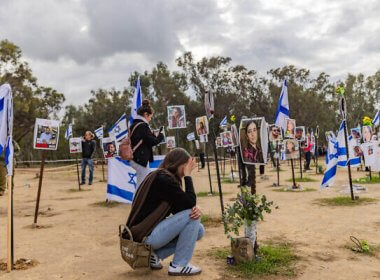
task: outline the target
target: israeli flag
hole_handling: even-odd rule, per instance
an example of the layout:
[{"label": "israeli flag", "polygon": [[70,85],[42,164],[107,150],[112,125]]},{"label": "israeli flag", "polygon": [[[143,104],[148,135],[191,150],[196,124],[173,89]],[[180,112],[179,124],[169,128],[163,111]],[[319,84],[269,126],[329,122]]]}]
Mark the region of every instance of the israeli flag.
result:
[{"label": "israeli flag", "polygon": [[[130,166],[129,161],[125,161],[117,157],[108,160],[108,178],[106,199],[123,203],[132,203],[134,195],[136,191],[137,184],[136,179],[136,173],[134,169]],[[153,171],[157,169],[163,160],[164,156],[154,156],[154,162],[149,163],[149,168]]]},{"label": "israeli flag", "polygon": [[127,135],[128,130],[127,127],[126,117],[126,114],[124,113],[119,119],[108,131],[109,134],[112,138],[113,136],[117,139],[115,140],[119,142]]},{"label": "israeli flag", "polygon": [[195,140],[195,134],[196,133],[192,132],[187,135],[187,139],[188,141],[192,141]]},{"label": "israeli flag", "polygon": [[220,123],[220,126],[223,127],[227,126],[227,116],[225,116]]},{"label": "israeli flag", "polygon": [[338,160],[339,155],[338,154],[338,141],[335,139],[331,138],[329,139],[328,148],[328,152],[326,158],[327,164],[325,173],[321,184],[321,188],[323,188],[331,186],[334,182],[337,170]]},{"label": "israeli flag", "polygon": [[344,129],[345,121],[343,120],[340,125],[337,135],[338,145],[338,166],[345,167],[347,164],[347,157],[345,140]]},{"label": "israeli flag", "polygon": [[373,120],[372,121],[373,125],[375,126],[379,126],[380,124],[380,115],[378,110]]},{"label": "israeli flag", "polygon": [[7,168],[7,172],[10,177],[13,173],[13,158],[14,150],[12,141],[13,125],[13,106],[12,93],[11,88],[9,84],[5,84],[0,87],[0,155],[4,155],[3,154],[5,150],[5,163]]},{"label": "israeli flag", "polygon": [[73,137],[72,124],[69,124],[67,128],[66,127],[65,135],[65,139],[67,140],[72,137]]},{"label": "israeli flag", "polygon": [[278,105],[275,116],[275,125],[278,126],[282,127],[283,130],[286,131],[286,123],[285,119],[290,117],[289,116],[289,108],[288,95],[287,80],[284,80]]},{"label": "israeli flag", "polygon": [[98,139],[103,139],[104,137],[104,135],[103,126],[100,127],[94,131],[94,132]]},{"label": "israeli flag", "polygon": [[136,84],[136,89],[134,93],[131,109],[131,115],[129,120],[131,125],[133,121],[137,116],[137,112],[138,108],[142,105],[142,94],[140,81],[140,77],[138,77]]}]

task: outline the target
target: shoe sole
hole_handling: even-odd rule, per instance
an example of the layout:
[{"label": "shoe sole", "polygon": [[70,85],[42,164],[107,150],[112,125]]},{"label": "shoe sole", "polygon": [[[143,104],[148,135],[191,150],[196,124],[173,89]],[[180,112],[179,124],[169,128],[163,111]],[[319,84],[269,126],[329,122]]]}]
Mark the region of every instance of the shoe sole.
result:
[{"label": "shoe sole", "polygon": [[192,276],[201,274],[202,271],[198,271],[200,272],[192,273],[186,273],[172,272],[168,272],[168,275],[171,276]]}]

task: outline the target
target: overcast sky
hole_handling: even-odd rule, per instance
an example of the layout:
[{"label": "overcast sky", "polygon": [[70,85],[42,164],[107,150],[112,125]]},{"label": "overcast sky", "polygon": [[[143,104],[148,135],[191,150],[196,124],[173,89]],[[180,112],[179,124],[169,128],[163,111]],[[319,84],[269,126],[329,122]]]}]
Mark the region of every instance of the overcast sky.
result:
[{"label": "overcast sky", "polygon": [[67,99],[66,104],[83,104],[90,96],[90,89],[115,87],[119,89],[124,87],[131,72],[149,70],[160,60],[175,69],[174,59],[186,51],[192,51],[196,58],[214,55],[230,56],[236,64],[241,63],[264,74],[269,69],[289,64],[310,69],[314,74],[323,71],[337,79],[349,72],[371,74],[380,68],[380,1],[376,0],[260,0],[72,0],[0,0],[0,39],[8,39],[19,45],[41,85],[50,86],[64,93]]}]

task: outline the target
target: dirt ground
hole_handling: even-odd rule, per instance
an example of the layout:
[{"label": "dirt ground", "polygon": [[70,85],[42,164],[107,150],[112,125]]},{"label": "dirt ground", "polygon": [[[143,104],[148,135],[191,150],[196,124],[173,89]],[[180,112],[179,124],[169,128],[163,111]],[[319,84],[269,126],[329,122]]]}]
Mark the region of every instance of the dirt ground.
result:
[{"label": "dirt ground", "polygon": [[[170,260],[164,260],[164,269],[160,271],[140,270],[134,271],[121,259],[118,240],[118,225],[125,222],[131,205],[119,205],[113,208],[92,205],[105,200],[106,190],[106,182],[102,182],[101,166],[95,169],[95,182],[93,186],[84,186],[87,191],[77,192],[76,170],[72,167],[47,169],[44,177],[38,222],[39,228],[32,228],[38,181],[36,177],[37,169],[16,169],[14,203],[15,260],[25,258],[37,261],[37,265],[27,270],[12,271],[11,273],[0,272],[0,279],[168,279],[167,266]],[[322,176],[310,171],[307,176],[319,180],[316,182],[302,183],[302,186],[316,189],[316,191],[299,193],[275,192],[272,183],[276,182],[276,173],[267,165],[266,175],[270,178],[266,180],[258,178],[257,189],[259,194],[264,194],[280,208],[265,216],[265,221],[258,224],[258,237],[260,242],[270,239],[288,241],[294,244],[296,252],[299,257],[297,279],[311,280],[316,279],[357,279],[380,279],[380,258],[355,254],[345,247],[349,242],[350,234],[373,243],[380,244],[380,203],[353,207],[329,207],[316,204],[315,199],[341,195],[347,184],[347,170],[338,169],[338,176],[334,187],[320,191],[319,187]],[[203,273],[192,279],[228,279],[220,261],[216,261],[210,255],[210,250],[230,245],[224,234],[222,225],[206,228],[206,236],[198,242],[192,262],[203,268]],[[7,197],[0,197],[0,257],[4,262],[6,255],[6,207]],[[219,197],[198,197],[198,203],[205,214],[216,217],[220,215]],[[194,172],[195,187],[197,192],[209,191],[207,169]],[[237,183],[223,183],[224,203],[228,204],[238,191]],[[358,195],[380,199],[380,184],[367,185],[367,191]],[[280,178],[282,185],[291,185],[286,180],[292,177],[288,164],[284,163]],[[364,177],[365,173],[353,170],[354,178]],[[218,190],[213,170],[213,190]],[[267,279],[285,279],[281,277],[271,277]]]}]

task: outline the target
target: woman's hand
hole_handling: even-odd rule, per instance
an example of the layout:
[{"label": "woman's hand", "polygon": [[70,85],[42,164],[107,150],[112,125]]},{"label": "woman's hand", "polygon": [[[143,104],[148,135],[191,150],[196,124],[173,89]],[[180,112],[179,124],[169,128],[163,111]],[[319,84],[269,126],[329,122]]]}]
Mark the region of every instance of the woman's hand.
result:
[{"label": "woman's hand", "polygon": [[190,219],[195,220],[199,219],[201,217],[202,213],[199,207],[197,206],[196,206],[192,208],[192,211],[190,215]]},{"label": "woman's hand", "polygon": [[197,163],[195,159],[196,158],[190,158],[184,168],[184,176],[191,176],[192,171],[197,167]]}]

